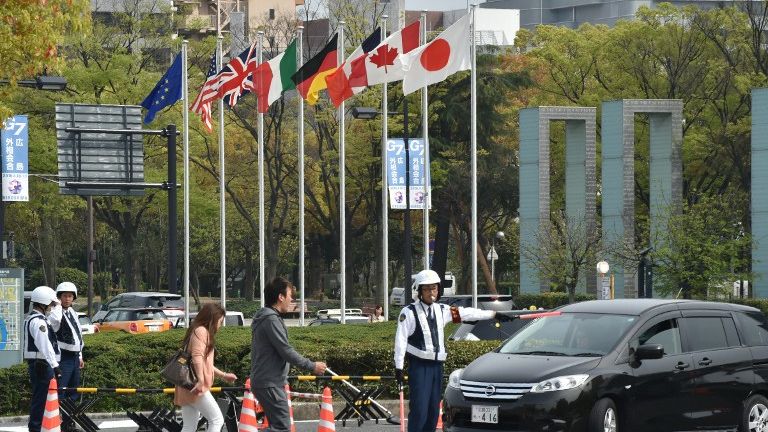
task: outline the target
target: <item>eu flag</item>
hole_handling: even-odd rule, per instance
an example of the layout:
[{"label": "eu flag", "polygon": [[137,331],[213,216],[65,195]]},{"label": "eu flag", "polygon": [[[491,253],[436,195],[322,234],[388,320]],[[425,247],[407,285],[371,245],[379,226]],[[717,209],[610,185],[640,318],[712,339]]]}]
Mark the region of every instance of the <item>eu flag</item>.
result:
[{"label": "eu flag", "polygon": [[163,108],[173,104],[182,98],[182,70],[181,53],[179,53],[174,60],[171,66],[156,85],[152,91],[140,105],[148,110],[143,123],[150,123],[154,118],[157,112]]}]

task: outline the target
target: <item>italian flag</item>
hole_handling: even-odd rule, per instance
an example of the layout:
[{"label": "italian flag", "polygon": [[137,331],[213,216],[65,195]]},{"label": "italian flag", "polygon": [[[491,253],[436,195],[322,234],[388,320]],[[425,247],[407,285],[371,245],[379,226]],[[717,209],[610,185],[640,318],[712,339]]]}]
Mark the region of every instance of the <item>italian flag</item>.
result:
[{"label": "italian flag", "polygon": [[272,59],[257,66],[253,72],[253,92],[258,96],[258,113],[266,113],[271,105],[280,98],[283,92],[296,88],[295,84],[291,78],[297,71],[296,52],[296,40],[294,39],[289,45],[284,52],[278,55]]}]

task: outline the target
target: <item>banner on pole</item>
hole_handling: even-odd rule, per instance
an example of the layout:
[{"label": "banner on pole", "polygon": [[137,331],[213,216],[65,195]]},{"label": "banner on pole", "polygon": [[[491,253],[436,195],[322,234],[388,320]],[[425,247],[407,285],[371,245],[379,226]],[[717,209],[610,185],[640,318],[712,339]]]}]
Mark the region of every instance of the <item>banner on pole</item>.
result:
[{"label": "banner on pole", "polygon": [[2,132],[2,201],[29,201],[28,172],[28,119],[26,115],[18,115],[6,120]]},{"label": "banner on pole", "polygon": [[[406,209],[406,160],[404,139],[399,138],[387,139],[387,180],[390,205],[391,209]],[[410,183],[409,197],[410,197],[410,209],[424,210],[425,201],[431,210],[431,185],[427,185],[427,197],[424,193],[425,177],[425,160],[429,163],[428,155],[425,154],[425,147],[423,139],[409,139]]]}]

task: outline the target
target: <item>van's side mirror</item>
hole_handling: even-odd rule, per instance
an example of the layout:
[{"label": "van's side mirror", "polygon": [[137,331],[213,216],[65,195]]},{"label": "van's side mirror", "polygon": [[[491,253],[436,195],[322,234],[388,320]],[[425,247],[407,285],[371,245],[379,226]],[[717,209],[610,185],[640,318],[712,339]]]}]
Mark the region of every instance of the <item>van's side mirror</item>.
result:
[{"label": "van's side mirror", "polygon": [[635,357],[637,360],[654,359],[659,359],[663,357],[664,353],[664,349],[662,345],[658,344],[646,344],[638,347],[635,352]]}]

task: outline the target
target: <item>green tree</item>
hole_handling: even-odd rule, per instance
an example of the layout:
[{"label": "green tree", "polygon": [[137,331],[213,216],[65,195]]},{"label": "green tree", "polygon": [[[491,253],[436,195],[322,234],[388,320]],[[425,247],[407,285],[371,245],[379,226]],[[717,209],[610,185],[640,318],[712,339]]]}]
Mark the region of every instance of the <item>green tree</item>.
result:
[{"label": "green tree", "polygon": [[749,208],[744,193],[731,192],[719,197],[701,195],[696,202],[687,205],[683,214],[670,214],[667,228],[654,243],[655,249],[652,254],[654,266],[654,289],[662,295],[689,298],[705,298],[730,292],[732,281],[750,278],[748,254],[752,240],[750,234],[745,232],[739,218],[727,218],[722,216],[735,212],[743,212]]},{"label": "green tree", "polygon": [[[18,80],[29,79],[49,71],[60,71],[62,64],[58,54],[58,47],[67,33],[74,32],[86,32],[88,28],[90,2],[86,0],[52,0],[40,1],[18,0],[7,0],[0,3],[0,56],[3,60],[0,66],[0,79],[7,79],[13,87]],[[0,103],[0,120],[10,116],[14,110],[4,103]],[[5,100],[7,92],[1,91],[0,99]]]}]

